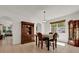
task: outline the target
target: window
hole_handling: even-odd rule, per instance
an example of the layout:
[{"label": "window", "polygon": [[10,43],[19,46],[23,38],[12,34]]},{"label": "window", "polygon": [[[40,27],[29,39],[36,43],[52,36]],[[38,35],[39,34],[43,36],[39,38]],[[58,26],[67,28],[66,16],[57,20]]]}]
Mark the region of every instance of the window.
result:
[{"label": "window", "polygon": [[65,33],[65,21],[59,21],[55,22],[52,22],[51,25],[51,30],[52,32],[56,32]]},{"label": "window", "polygon": [[57,24],[51,24],[51,28],[52,32],[56,32],[57,26]]},{"label": "window", "polygon": [[65,22],[62,22],[58,23],[58,31],[61,33],[65,33]]}]

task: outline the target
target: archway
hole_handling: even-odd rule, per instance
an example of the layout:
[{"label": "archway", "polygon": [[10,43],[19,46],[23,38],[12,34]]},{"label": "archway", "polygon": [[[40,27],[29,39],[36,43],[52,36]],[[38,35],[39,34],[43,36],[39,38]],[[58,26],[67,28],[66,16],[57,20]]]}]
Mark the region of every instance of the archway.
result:
[{"label": "archway", "polygon": [[13,45],[13,32],[12,25],[13,27],[13,22],[11,18],[7,16],[1,16],[0,19],[0,25],[1,23],[0,28],[0,34],[2,37],[0,40],[1,40],[1,44],[4,45]]}]

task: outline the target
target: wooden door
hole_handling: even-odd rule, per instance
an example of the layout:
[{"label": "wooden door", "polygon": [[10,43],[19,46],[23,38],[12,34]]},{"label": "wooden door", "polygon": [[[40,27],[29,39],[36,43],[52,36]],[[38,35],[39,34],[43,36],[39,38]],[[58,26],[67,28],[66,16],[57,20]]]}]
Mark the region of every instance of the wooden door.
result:
[{"label": "wooden door", "polygon": [[21,42],[22,44],[32,42],[34,41],[34,24],[33,23],[25,22],[22,21],[21,24]]}]

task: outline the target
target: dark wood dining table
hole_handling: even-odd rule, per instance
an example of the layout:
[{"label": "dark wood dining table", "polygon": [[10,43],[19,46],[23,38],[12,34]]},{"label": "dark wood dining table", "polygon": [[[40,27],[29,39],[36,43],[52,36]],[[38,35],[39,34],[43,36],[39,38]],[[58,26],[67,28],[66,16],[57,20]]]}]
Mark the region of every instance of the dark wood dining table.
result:
[{"label": "dark wood dining table", "polygon": [[[43,35],[43,39],[46,40],[47,40],[47,46],[48,52],[50,47],[49,44],[49,35]],[[37,34],[36,36],[35,34],[36,38],[36,47],[38,43],[38,41]]]}]

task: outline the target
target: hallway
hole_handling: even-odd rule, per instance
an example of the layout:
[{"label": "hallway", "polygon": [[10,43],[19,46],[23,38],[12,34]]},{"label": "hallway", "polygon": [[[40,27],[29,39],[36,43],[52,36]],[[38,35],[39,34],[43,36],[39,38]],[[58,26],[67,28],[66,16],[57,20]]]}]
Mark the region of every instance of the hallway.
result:
[{"label": "hallway", "polygon": [[0,39],[0,47],[3,46],[13,45],[12,44],[12,36],[8,36],[7,38],[6,36],[4,40],[4,37],[1,41]]}]

